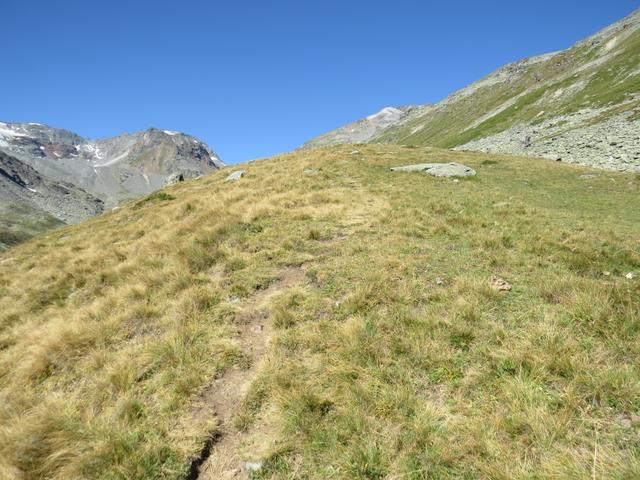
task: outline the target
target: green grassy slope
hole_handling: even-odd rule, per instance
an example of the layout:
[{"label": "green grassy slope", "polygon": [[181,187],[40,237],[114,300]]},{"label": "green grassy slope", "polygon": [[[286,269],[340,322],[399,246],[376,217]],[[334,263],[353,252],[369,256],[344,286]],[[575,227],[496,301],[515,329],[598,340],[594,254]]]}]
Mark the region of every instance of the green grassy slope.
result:
[{"label": "green grassy slope", "polygon": [[44,232],[65,225],[63,222],[45,212],[24,204],[2,202],[0,205],[0,251],[8,248]]},{"label": "green grassy slope", "polygon": [[[640,181],[636,175],[597,172],[550,162],[431,149],[364,144],[354,156],[350,146],[299,152],[241,166],[248,172],[239,182],[224,182],[228,170],[180,184],[79,225],[46,234],[0,255],[0,478],[185,478],[207,441],[212,447],[210,461],[222,453],[215,446],[235,437],[231,454],[265,463],[253,477],[266,479],[501,478],[634,478],[640,476],[640,282],[624,275],[640,271]],[[455,160],[477,169],[478,177],[457,182],[416,173],[390,173],[390,165]],[[221,387],[250,372],[250,386],[230,402],[229,422],[221,423]],[[267,325],[264,353],[247,350],[247,328],[257,319]],[[498,292],[490,286],[493,275],[511,283],[511,292]],[[301,274],[294,285],[282,281],[293,269]],[[260,451],[260,459],[244,456]]]},{"label": "green grassy slope", "polygon": [[[637,29],[610,48],[605,41],[595,45],[582,43],[541,62],[526,67],[507,82],[500,82],[482,87],[470,95],[429,112],[425,115],[391,128],[384,132],[376,141],[416,145],[430,145],[448,148],[464,144],[472,140],[495,134],[519,123],[539,123],[546,119],[576,112],[584,108],[609,108],[611,114],[627,110],[640,110],[640,101],[636,100],[625,105],[621,110],[619,106],[629,101],[640,92],[640,29]],[[481,119],[511,99],[516,99],[508,108],[484,120]],[[476,126],[469,128],[477,120],[483,120]],[[597,60],[606,56],[602,64]],[[600,121],[607,117],[606,112]]]}]

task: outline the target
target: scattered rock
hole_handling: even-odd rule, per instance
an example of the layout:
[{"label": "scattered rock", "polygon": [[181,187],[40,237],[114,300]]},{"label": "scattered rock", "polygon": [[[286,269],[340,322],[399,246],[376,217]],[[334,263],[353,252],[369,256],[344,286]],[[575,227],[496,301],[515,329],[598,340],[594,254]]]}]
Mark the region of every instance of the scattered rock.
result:
[{"label": "scattered rock", "polygon": [[512,288],[510,284],[500,277],[494,276],[491,279],[491,287],[497,290],[498,291],[510,291]]},{"label": "scattered rock", "polygon": [[621,426],[625,428],[631,428],[632,426],[632,422],[630,418],[626,416],[622,415],[619,415],[618,417],[618,421]]},{"label": "scattered rock", "polygon": [[444,282],[443,278],[439,277],[437,277],[436,280],[436,284],[439,285],[443,285],[444,283]]},{"label": "scattered rock", "polygon": [[305,168],[303,171],[303,173],[308,175],[317,173],[317,170],[310,168]]},{"label": "scattered rock", "polygon": [[611,275],[612,274],[608,271],[603,271],[602,274],[603,276],[607,276],[607,277]]},{"label": "scattered rock", "polygon": [[355,155],[360,153],[360,151],[359,150],[355,150],[351,152],[350,151],[350,155]]},{"label": "scattered rock", "polygon": [[410,165],[390,168],[392,172],[424,172],[436,177],[466,177],[475,176],[476,172],[471,168],[461,164],[453,162],[449,163],[433,163]]},{"label": "scattered rock", "polygon": [[625,276],[625,278],[631,280],[635,278],[635,274],[632,272],[628,272]]},{"label": "scattered rock", "polygon": [[628,429],[632,428],[640,422],[640,417],[636,414],[619,414],[615,417],[618,424],[623,427]]},{"label": "scattered rock", "polygon": [[262,462],[245,462],[245,469],[248,473],[252,473],[257,472],[262,469]]},{"label": "scattered rock", "polygon": [[231,173],[226,179],[226,181],[236,181],[238,180],[244,176],[246,172],[245,170],[239,170]]},{"label": "scattered rock", "polygon": [[185,180],[184,175],[183,173],[175,172],[170,175],[166,178],[164,182],[164,186],[167,186],[176,184],[184,181]]}]

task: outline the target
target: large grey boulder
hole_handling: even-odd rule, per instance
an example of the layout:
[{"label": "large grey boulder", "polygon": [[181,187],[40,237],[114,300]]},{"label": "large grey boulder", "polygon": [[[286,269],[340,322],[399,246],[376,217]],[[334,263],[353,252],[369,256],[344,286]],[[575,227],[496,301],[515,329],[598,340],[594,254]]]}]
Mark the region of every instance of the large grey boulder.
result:
[{"label": "large grey boulder", "polygon": [[453,162],[449,163],[433,163],[419,164],[395,167],[391,168],[391,171],[396,172],[424,172],[436,177],[466,177],[475,176],[476,172],[471,168],[461,164]]},{"label": "large grey boulder", "polygon": [[240,179],[241,177],[245,175],[246,171],[244,170],[239,170],[232,172],[226,179],[226,181],[236,181]]},{"label": "large grey boulder", "polygon": [[166,178],[164,182],[164,186],[168,186],[176,184],[184,181],[185,180],[184,175],[183,173],[175,172],[177,173],[173,173]]}]

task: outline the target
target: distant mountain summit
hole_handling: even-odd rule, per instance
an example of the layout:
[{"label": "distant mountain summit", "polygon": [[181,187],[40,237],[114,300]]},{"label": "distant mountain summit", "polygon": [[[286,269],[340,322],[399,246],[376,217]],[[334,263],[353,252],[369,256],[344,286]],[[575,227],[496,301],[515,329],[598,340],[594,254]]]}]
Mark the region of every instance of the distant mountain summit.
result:
[{"label": "distant mountain summit", "polygon": [[480,80],[454,93],[435,105],[424,105],[405,110],[386,108],[373,117],[383,121],[373,120],[369,117],[320,136],[305,143],[304,147],[309,148],[337,144],[366,142],[432,146],[541,157],[611,170],[640,171],[640,9],[566,50],[529,58],[506,65]]},{"label": "distant mountain summit", "polygon": [[[97,140],[86,139],[72,132],[37,123],[0,123],[0,230],[22,224],[16,212],[28,212],[38,217],[54,218],[60,222],[75,223],[112,207],[125,200],[147,194],[161,187],[172,178],[191,178],[200,176],[225,166],[218,156],[204,142],[183,133],[152,128],[145,131]],[[23,238],[22,232],[11,231],[10,238]],[[39,222],[38,225],[51,225],[57,222]]]},{"label": "distant mountain summit", "polygon": [[309,141],[304,144],[302,148],[315,148],[337,144],[360,143],[365,143],[375,138],[389,128],[429,108],[429,106],[405,106],[401,107],[386,107],[378,112],[367,117],[327,133]]}]

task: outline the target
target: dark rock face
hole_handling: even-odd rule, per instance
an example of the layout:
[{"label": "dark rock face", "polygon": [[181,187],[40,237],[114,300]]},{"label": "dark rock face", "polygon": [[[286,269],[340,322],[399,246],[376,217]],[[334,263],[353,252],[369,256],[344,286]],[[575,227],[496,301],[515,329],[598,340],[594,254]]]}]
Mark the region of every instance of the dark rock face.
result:
[{"label": "dark rock face", "polygon": [[[26,184],[18,174],[13,170],[6,170],[0,167],[0,176],[2,176],[6,179],[14,183],[20,187],[26,188]],[[2,158],[2,154],[0,154],[0,161]]]}]

